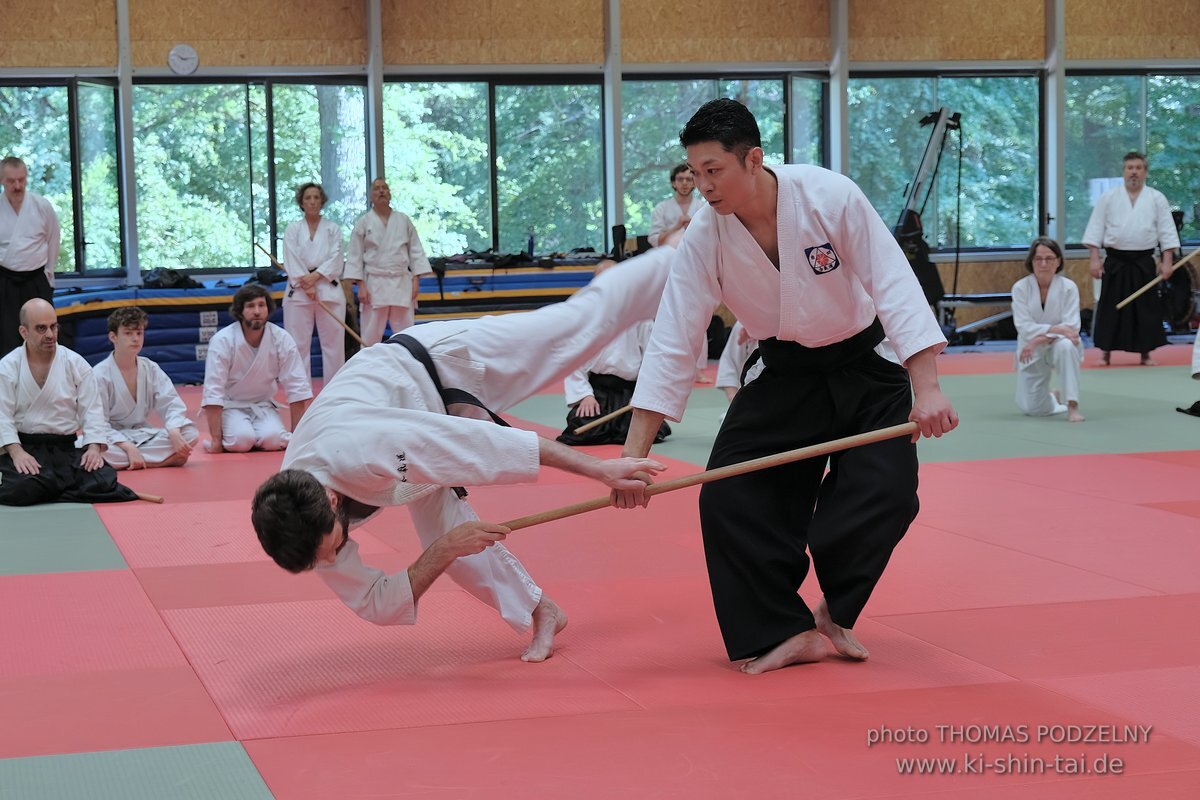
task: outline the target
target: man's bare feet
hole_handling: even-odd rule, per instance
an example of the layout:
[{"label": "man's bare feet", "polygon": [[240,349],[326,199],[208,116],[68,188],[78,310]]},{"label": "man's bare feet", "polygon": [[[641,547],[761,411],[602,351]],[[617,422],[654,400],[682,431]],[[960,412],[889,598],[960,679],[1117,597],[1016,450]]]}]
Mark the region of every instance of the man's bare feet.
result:
[{"label": "man's bare feet", "polygon": [[1140,365],[1145,366],[1157,366],[1157,362],[1148,354],[1143,354],[1140,361]]},{"label": "man's bare feet", "polygon": [[1110,366],[1110,353],[1106,351],[1102,351],[1101,356],[1096,362],[1097,366]]},{"label": "man's bare feet", "polygon": [[544,595],[532,614],[532,624],[533,632],[530,644],[521,657],[522,662],[541,662],[551,657],[554,651],[554,638],[567,624],[567,616],[553,600]]},{"label": "man's bare feet", "polygon": [[825,641],[816,630],[809,630],[789,638],[769,652],[745,663],[740,668],[742,672],[749,674],[760,674],[794,664],[815,662],[823,659],[828,653]]},{"label": "man's bare feet", "polygon": [[1085,421],[1086,417],[1079,411],[1078,402],[1076,401],[1068,401],[1068,422],[1080,422]]},{"label": "man's bare feet", "polygon": [[843,628],[832,621],[826,601],[823,597],[814,612],[817,628],[819,632],[830,639],[838,653],[848,658],[861,661],[869,659],[869,652],[856,637],[850,629]]}]

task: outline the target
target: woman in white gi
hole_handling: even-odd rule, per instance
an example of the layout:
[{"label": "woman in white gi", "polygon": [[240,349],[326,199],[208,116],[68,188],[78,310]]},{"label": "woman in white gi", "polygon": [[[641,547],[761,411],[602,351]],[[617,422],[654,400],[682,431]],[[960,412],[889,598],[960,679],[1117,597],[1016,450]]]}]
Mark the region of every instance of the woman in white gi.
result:
[{"label": "woman in white gi", "polygon": [[[1025,415],[1044,416],[1067,412],[1069,422],[1082,422],[1085,418],[1079,410],[1079,375],[1083,352],[1080,336],[1080,307],[1078,290],[1074,282],[1060,274],[1063,269],[1062,252],[1057,242],[1047,237],[1039,237],[1032,243],[1025,260],[1025,267],[1031,274],[1017,281],[1012,288],[1013,317],[1018,336],[1015,364],[1017,372],[1016,404]],[[1050,389],[1051,376],[1056,370],[1062,378],[1063,392],[1061,396]]]},{"label": "woman in white gi", "polygon": [[409,216],[392,209],[390,188],[384,179],[376,179],[371,186],[372,208],[357,221],[352,229],[345,273],[346,280],[357,285],[362,309],[361,317],[362,337],[367,346],[381,342],[386,325],[390,323],[393,334],[412,326],[419,292],[419,276],[433,272],[415,228]]},{"label": "woman in white gi", "polygon": [[[284,267],[287,272],[289,287],[283,299],[284,327],[296,342],[307,375],[311,379],[311,340],[315,323],[319,337],[322,354],[322,376],[328,381],[345,362],[344,332],[336,320],[345,318],[346,302],[340,283],[344,267],[344,255],[341,229],[337,224],[321,216],[321,211],[327,202],[327,196],[319,184],[310,182],[302,185],[296,191],[296,201],[304,213],[304,218],[293,222],[286,229],[283,242]],[[322,304],[327,311],[317,308]]]}]

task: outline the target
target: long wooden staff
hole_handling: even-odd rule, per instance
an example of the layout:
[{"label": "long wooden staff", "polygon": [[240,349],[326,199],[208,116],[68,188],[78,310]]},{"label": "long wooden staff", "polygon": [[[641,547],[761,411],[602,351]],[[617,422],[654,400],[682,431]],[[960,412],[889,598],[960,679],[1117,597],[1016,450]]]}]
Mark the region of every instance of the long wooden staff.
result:
[{"label": "long wooden staff", "polygon": [[[1121,310],[1139,297],[1164,280],[1161,274],[1160,274],[1116,305],[1116,310]],[[1176,271],[1196,256],[1200,252],[1200,248],[1197,248],[1181,260],[1175,265]]]},{"label": "long wooden staff", "polygon": [[[321,301],[316,299],[316,302],[321,308],[338,322],[362,347],[366,347],[365,343],[361,337],[341,318]],[[276,268],[286,272],[280,262],[268,251],[255,241],[255,246],[268,256]]]},{"label": "long wooden staff", "polygon": [[[654,495],[806,459],[902,436],[910,436],[919,429],[915,421],[902,424],[851,436],[730,465],[651,485],[646,488],[646,495]],[[611,506],[610,497],[606,496],[519,518],[502,524],[512,530],[517,530]]]},{"label": "long wooden staff", "polygon": [[577,435],[590,430],[596,427],[631,411],[633,407],[632,405],[627,405],[609,413],[597,418],[575,429],[573,433]]}]

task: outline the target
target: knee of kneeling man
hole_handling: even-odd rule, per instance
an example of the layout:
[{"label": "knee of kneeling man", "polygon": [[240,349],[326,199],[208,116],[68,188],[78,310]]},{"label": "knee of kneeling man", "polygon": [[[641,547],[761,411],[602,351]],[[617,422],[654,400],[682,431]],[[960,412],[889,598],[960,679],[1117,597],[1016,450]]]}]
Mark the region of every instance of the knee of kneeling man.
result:
[{"label": "knee of kneeling man", "polygon": [[269,434],[257,442],[257,448],[266,451],[271,451],[282,450],[286,448],[290,435],[287,431],[277,434]]},{"label": "knee of kneeling man", "polygon": [[254,448],[255,442],[252,435],[244,435],[229,439],[223,439],[222,444],[223,449],[229,452],[247,452]]}]

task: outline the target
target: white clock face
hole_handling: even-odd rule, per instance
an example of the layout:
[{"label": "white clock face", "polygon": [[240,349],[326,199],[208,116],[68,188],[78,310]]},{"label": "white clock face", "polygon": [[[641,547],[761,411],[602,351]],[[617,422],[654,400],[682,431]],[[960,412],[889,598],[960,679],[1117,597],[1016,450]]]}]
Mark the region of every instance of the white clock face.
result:
[{"label": "white clock face", "polygon": [[168,64],[172,71],[181,75],[187,75],[195,72],[199,64],[198,54],[192,46],[185,44],[177,44],[168,52]]}]

